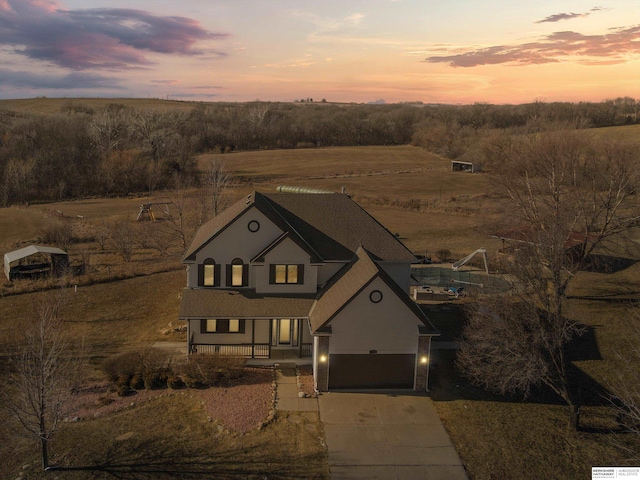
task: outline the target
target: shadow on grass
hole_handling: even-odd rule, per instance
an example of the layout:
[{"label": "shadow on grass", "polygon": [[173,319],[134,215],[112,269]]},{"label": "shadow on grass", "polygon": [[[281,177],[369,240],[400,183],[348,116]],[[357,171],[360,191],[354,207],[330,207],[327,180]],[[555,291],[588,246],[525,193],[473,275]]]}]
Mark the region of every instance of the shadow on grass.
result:
[{"label": "shadow on grass", "polygon": [[[432,357],[430,379],[431,398],[436,401],[475,400],[480,401],[545,404],[552,405],[565,405],[564,401],[554,392],[548,388],[543,386],[533,388],[526,398],[520,395],[501,395],[492,393],[479,386],[472,384],[455,366],[456,350],[433,350]],[[592,377],[571,363],[568,369],[569,384],[575,403],[582,406],[609,406],[611,396],[609,391]],[[581,354],[571,354],[571,360],[591,360],[601,358],[595,342],[595,335],[591,334],[592,342],[589,346],[581,345]]]},{"label": "shadow on grass", "polygon": [[69,472],[80,471],[91,472],[92,476],[106,476],[121,479],[192,478],[212,479],[224,478],[310,478],[308,464],[319,463],[323,460],[315,455],[307,455],[287,456],[262,453],[272,451],[267,444],[212,453],[203,454],[201,449],[191,444],[191,448],[183,443],[167,444],[168,439],[163,440],[146,440],[133,445],[128,442],[121,442],[110,446],[101,457],[96,459],[88,465],[72,467],[53,467],[52,470]]},{"label": "shadow on grass", "polygon": [[601,255],[593,254],[588,256],[587,260],[587,264],[582,271],[611,274],[616,273],[626,269],[636,264],[638,260],[628,258],[606,255]]}]

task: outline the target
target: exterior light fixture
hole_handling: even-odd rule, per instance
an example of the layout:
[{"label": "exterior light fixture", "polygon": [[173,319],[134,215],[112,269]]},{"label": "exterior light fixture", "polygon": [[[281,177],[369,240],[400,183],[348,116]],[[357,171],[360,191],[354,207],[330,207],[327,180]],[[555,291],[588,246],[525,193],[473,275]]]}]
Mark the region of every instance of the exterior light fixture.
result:
[{"label": "exterior light fixture", "polygon": [[319,358],[320,363],[324,363],[328,360],[327,359],[326,355],[321,355]]},{"label": "exterior light fixture", "polygon": [[428,360],[428,357],[426,356],[422,356],[420,359],[420,363],[423,364],[427,364]]}]

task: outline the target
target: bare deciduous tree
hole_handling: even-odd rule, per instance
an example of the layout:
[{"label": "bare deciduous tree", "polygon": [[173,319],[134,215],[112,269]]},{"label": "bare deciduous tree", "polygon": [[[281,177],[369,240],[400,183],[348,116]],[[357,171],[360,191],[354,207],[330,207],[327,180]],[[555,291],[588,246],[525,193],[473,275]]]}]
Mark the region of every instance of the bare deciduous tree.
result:
[{"label": "bare deciduous tree", "polygon": [[149,222],[137,225],[134,231],[135,232],[136,242],[143,248],[149,248],[157,251],[162,255],[169,255],[173,246],[175,246],[175,238],[170,230],[164,227],[162,223]]},{"label": "bare deciduous tree", "polygon": [[106,159],[111,151],[119,147],[122,141],[128,125],[126,120],[126,116],[123,112],[124,110],[121,106],[115,105],[109,105],[103,110],[93,116],[89,126],[89,131],[93,144],[100,153],[102,158]]},{"label": "bare deciduous tree", "polygon": [[493,175],[500,189],[508,198],[513,216],[527,240],[521,242],[508,265],[514,288],[513,295],[481,299],[463,333],[463,340],[458,362],[474,381],[500,393],[517,392],[528,394],[531,386],[543,384],[552,389],[571,409],[571,426],[577,429],[579,422],[579,407],[570,389],[566,345],[573,337],[581,332],[580,324],[566,317],[565,307],[568,288],[577,273],[588,265],[594,253],[613,252],[622,248],[621,240],[638,225],[639,217],[635,194],[638,183],[637,168],[638,162],[637,153],[629,146],[617,144],[597,144],[584,137],[567,131],[526,138],[510,138],[493,151]]},{"label": "bare deciduous tree", "polygon": [[34,173],[36,162],[34,159],[21,160],[15,159],[11,159],[6,165],[4,171],[4,185],[3,189],[5,198],[3,204],[7,204],[11,196],[15,197],[15,201],[22,202],[28,200],[27,195],[30,189],[35,183]]},{"label": "bare deciduous tree", "polygon": [[79,350],[75,349],[70,338],[64,330],[60,316],[61,298],[60,293],[42,297],[33,304],[33,323],[18,334],[10,364],[10,388],[3,390],[3,400],[2,405],[19,423],[28,434],[37,438],[40,442],[43,470],[49,469],[48,443],[65,415],[65,407],[74,388],[77,388],[83,365],[83,356]]},{"label": "bare deciduous tree", "polygon": [[182,249],[186,250],[189,242],[198,225],[195,216],[194,199],[189,194],[189,183],[176,174],[173,180],[173,188],[168,192],[168,197],[171,204],[165,219],[161,224],[163,228],[172,238],[176,240]]},{"label": "bare deciduous tree", "polygon": [[45,243],[55,246],[64,250],[67,250],[73,238],[73,232],[71,224],[69,222],[62,220],[52,220],[45,222],[41,230],[42,238]]},{"label": "bare deciduous tree", "polygon": [[[628,338],[625,350],[617,352],[617,368],[612,372],[612,376],[607,383],[612,395],[612,403],[618,411],[620,422],[626,430],[640,436],[640,314],[637,310],[637,304],[630,320],[631,332]],[[636,458],[640,452],[634,452]]]},{"label": "bare deciduous tree", "polygon": [[126,218],[121,218],[112,223],[109,230],[109,237],[115,249],[122,257],[125,262],[131,261],[136,240],[134,230],[130,220]]},{"label": "bare deciduous tree", "polygon": [[202,186],[198,196],[198,200],[200,213],[199,223],[202,224],[208,220],[211,216],[215,217],[226,208],[228,201],[227,192],[232,181],[232,177],[226,169],[223,161],[211,159],[206,166],[201,179]]}]

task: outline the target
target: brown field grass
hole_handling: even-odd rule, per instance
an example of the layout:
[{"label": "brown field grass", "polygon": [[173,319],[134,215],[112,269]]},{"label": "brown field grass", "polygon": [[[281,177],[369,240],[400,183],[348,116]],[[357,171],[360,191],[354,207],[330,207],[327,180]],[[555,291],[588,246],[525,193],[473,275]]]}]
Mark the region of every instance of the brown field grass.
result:
[{"label": "brown field grass", "polygon": [[[244,434],[220,432],[215,422],[209,422],[204,407],[192,391],[170,394],[159,392],[156,398],[105,417],[64,424],[52,442],[52,463],[68,468],[45,476],[70,479],[105,478],[157,479],[162,478],[319,478],[329,478],[325,457],[322,428],[316,414],[303,414],[299,420],[291,421],[288,414],[281,415],[264,429]],[[39,461],[35,443],[22,440],[12,443],[10,456],[4,444],[3,478],[41,479],[46,477],[38,471]]]},{"label": "brown field grass", "polygon": [[179,295],[185,284],[185,273],[181,270],[143,276],[112,282],[79,287],[77,291],[72,287],[50,291],[0,297],[0,350],[5,350],[12,331],[22,329],[30,320],[33,312],[32,306],[40,297],[48,295],[61,295],[63,300],[63,315],[75,334],[84,340],[93,359],[94,365],[98,368],[102,359],[107,356],[117,354],[123,350],[148,345],[154,341],[168,339],[160,332],[171,323],[176,324],[179,304]]},{"label": "brown field grass", "polygon": [[[239,179],[230,196],[237,199],[252,190],[273,191],[281,183],[339,190],[343,185],[363,207],[418,254],[434,255],[438,249],[449,249],[457,259],[483,245],[492,256],[500,244],[487,236],[484,213],[494,211],[496,199],[486,195],[489,187],[484,176],[449,172],[450,162],[413,146],[310,149],[290,151],[263,151],[199,157],[202,164],[209,158],[221,159]],[[468,384],[452,366],[451,356],[434,357],[432,398],[472,479],[551,478],[587,478],[591,465],[622,463],[629,455],[616,444],[638,448],[637,439],[616,432],[615,412],[604,401],[583,407],[583,423],[588,431],[568,432],[566,409],[545,395],[526,401],[492,396]],[[263,467],[270,447],[276,458],[269,471],[272,476],[328,476],[317,437],[318,419],[308,421],[310,427],[302,429],[282,418],[263,432],[220,438],[203,419],[203,406],[186,395],[159,398],[148,404],[99,419],[62,425],[55,449],[61,461],[83,466],[97,459],[127,466],[157,450],[183,468],[187,458],[225,473],[248,454],[250,470],[238,472],[248,478]],[[184,273],[174,258],[166,260],[176,270],[148,275],[165,260],[149,251],[138,250],[131,265],[118,267],[140,277],[66,290],[68,320],[91,348],[95,379],[102,359],[125,349],[139,348],[166,337],[160,332],[176,320],[180,289],[185,285]],[[628,348],[630,298],[640,298],[640,263],[614,274],[583,273],[571,291],[569,316],[591,327],[590,333],[578,343],[577,352],[591,355],[574,359],[587,388],[594,384],[605,388],[611,373],[619,369],[617,354]],[[135,216],[142,199],[96,199],[0,210],[0,244],[3,248],[38,238],[43,212],[59,209],[71,216],[84,215],[87,222],[121,214]],[[0,347],[5,347],[9,332],[29,321],[31,301],[43,292],[0,297]],[[97,273],[122,263],[112,251],[100,252],[92,242],[71,247],[89,250]],[[15,477],[23,463],[38,464],[32,441],[19,443],[10,470]],[[448,339],[454,340],[462,317],[456,312],[439,316],[434,312],[434,320]],[[635,128],[621,127],[597,133],[606,136],[618,130],[632,136]],[[64,472],[71,478],[85,478],[87,472]],[[86,439],[87,448],[77,449],[77,437]]]},{"label": "brown field grass", "polygon": [[15,207],[0,208],[0,247],[3,247],[2,254],[20,246],[29,241],[36,238],[41,232],[43,221],[43,216],[41,212],[33,208]]},{"label": "brown field grass", "polygon": [[476,231],[484,225],[480,216],[488,186],[485,176],[450,171],[450,162],[419,147],[401,146],[397,147],[351,147],[273,151],[262,151],[204,155],[198,158],[202,167],[211,159],[224,162],[226,168],[239,180],[233,195],[238,198],[253,190],[275,192],[278,185],[304,186],[340,192],[343,186],[349,194],[391,231],[399,234],[408,247],[421,254],[446,248],[461,255],[467,254],[479,247],[494,244],[488,237],[480,246]]},{"label": "brown field grass", "polygon": [[81,104],[97,110],[105,107],[110,104],[119,104],[134,108],[165,111],[172,110],[191,110],[204,102],[195,102],[155,99],[151,98],[147,99],[133,98],[43,98],[18,99],[6,99],[0,100],[0,110],[6,110],[30,114],[50,114],[62,112],[60,110],[70,103]]}]

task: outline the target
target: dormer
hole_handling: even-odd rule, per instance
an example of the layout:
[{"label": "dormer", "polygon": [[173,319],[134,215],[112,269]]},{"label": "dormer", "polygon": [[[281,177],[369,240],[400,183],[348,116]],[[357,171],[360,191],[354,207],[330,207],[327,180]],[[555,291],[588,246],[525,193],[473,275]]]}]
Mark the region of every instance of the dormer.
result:
[{"label": "dormer", "polygon": [[288,232],[282,235],[253,259],[251,263],[254,268],[254,283],[257,293],[281,294],[302,293],[313,293],[317,291],[318,285],[318,268],[322,263],[308,246],[297,237]]}]

